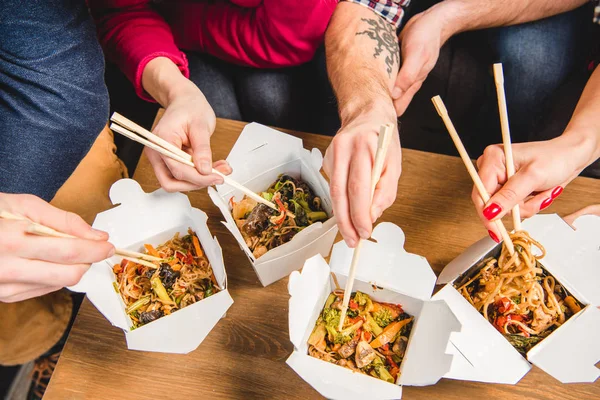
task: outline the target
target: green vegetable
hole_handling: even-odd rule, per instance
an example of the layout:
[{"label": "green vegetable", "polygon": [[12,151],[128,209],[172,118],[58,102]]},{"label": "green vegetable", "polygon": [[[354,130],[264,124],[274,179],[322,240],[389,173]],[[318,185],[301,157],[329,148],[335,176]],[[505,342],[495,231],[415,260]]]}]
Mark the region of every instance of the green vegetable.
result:
[{"label": "green vegetable", "polygon": [[150,300],[150,296],[146,296],[139,299],[128,307],[126,309],[126,314],[130,314],[136,311],[143,306],[149,304]]},{"label": "green vegetable", "polygon": [[388,325],[395,319],[391,313],[387,308],[381,308],[381,309],[374,313],[373,312],[373,317],[376,323],[381,327],[385,327]]},{"label": "green vegetable", "polygon": [[338,310],[331,308],[325,308],[322,313],[322,317],[326,324],[326,325],[331,326],[335,329],[336,329],[338,325],[340,320],[340,316],[341,312]]},{"label": "green vegetable", "polygon": [[328,218],[326,213],[322,211],[317,211],[315,212],[311,212],[307,213],[308,220],[312,223],[319,221],[326,220]]},{"label": "green vegetable", "polygon": [[162,302],[168,304],[173,304],[173,300],[171,299],[161,281],[159,276],[156,276],[151,279],[151,282],[152,288],[155,293]]},{"label": "green vegetable", "polygon": [[378,336],[383,332],[383,330],[371,316],[372,315],[368,314],[366,316],[366,323],[363,325],[365,329],[372,333],[373,335]]},{"label": "green vegetable", "polygon": [[515,335],[504,335],[507,339],[513,346],[518,351],[524,356],[525,356],[527,352],[533,348],[536,344],[540,342],[543,338],[539,336],[534,336],[526,337],[519,335],[513,334]]},{"label": "green vegetable", "polygon": [[211,288],[213,287],[209,288],[205,291],[205,297],[208,297],[212,295],[213,293],[213,289]]},{"label": "green vegetable", "polygon": [[333,303],[335,300],[337,296],[335,296],[332,292],[328,297],[325,304],[324,309],[330,308]]},{"label": "green vegetable", "polygon": [[349,308],[347,311],[347,317],[352,318],[354,318],[358,316],[359,312],[359,310],[354,310]]},{"label": "green vegetable", "polygon": [[263,192],[262,191],[261,196],[268,201],[272,201],[274,194],[272,193],[267,192]]},{"label": "green vegetable", "polygon": [[370,296],[367,295],[361,292],[357,291],[354,296],[354,301],[360,306],[364,306],[369,302],[371,301]]},{"label": "green vegetable", "polygon": [[515,296],[510,299],[517,305],[521,303],[521,296]]},{"label": "green vegetable", "polygon": [[376,372],[380,379],[392,383],[394,383],[394,379],[385,367],[382,361],[379,357],[377,357],[373,360],[372,364],[373,366],[373,370]]}]

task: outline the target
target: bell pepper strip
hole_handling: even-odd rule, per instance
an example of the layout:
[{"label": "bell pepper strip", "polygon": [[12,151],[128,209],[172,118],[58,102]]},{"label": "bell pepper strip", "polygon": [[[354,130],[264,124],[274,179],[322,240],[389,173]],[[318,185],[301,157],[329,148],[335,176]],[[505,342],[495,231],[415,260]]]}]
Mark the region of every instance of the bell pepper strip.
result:
[{"label": "bell pepper strip", "polygon": [[353,310],[357,310],[359,307],[358,305],[354,300],[350,299],[349,302],[349,308]]},{"label": "bell pepper strip", "polygon": [[513,307],[511,300],[506,297],[504,297],[499,299],[496,303],[497,310],[501,313],[505,313],[511,310]]},{"label": "bell pepper strip", "polygon": [[375,338],[370,344],[372,348],[377,348],[382,346],[392,341],[394,338],[403,327],[412,321],[412,317],[400,321],[396,321],[391,323],[384,328],[382,333]]},{"label": "bell pepper strip", "polygon": [[168,304],[174,305],[175,304],[168,294],[160,279],[160,277],[156,276],[151,279],[151,285],[154,292],[157,296],[163,303]]},{"label": "bell pepper strip", "polygon": [[161,257],[156,249],[150,244],[144,244],[144,246],[148,254],[155,257],[161,258]]},{"label": "bell pepper strip", "polygon": [[231,198],[230,196],[229,203],[232,210],[235,205],[234,196],[232,196]]},{"label": "bell pepper strip", "polygon": [[199,240],[196,235],[193,235],[192,238],[193,243],[196,254],[196,257],[201,257],[203,256],[203,252],[200,245]]}]

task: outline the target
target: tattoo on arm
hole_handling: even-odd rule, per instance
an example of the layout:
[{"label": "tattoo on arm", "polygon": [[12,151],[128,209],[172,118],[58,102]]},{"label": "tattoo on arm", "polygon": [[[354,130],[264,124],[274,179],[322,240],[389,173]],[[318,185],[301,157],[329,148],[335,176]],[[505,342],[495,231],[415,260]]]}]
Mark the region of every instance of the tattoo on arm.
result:
[{"label": "tattoo on arm", "polygon": [[387,72],[390,78],[395,64],[400,62],[398,39],[396,36],[395,31],[392,25],[386,22],[381,18],[372,18],[374,19],[361,18],[362,21],[366,22],[369,26],[366,30],[356,33],[356,36],[361,35],[367,35],[368,37],[376,42],[373,57],[376,58],[383,53],[385,56],[385,63],[387,67]]}]

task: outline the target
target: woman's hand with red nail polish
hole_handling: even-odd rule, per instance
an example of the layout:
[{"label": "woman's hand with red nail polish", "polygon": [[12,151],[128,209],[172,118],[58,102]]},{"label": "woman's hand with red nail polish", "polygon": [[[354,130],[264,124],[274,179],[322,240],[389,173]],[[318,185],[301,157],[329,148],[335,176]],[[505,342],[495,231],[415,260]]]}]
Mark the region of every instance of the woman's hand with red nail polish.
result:
[{"label": "woman's hand with red nail polish", "polygon": [[487,229],[499,238],[499,234],[493,222],[509,213],[516,204],[520,205],[521,217],[527,218],[550,206],[554,200],[561,194],[564,188],[573,179],[592,161],[593,150],[582,145],[586,143],[577,136],[566,133],[561,137],[547,141],[517,144],[513,144],[513,155],[516,174],[507,180],[505,157],[502,145],[495,145],[487,147],[477,162],[480,176],[491,197],[485,205],[474,187],[472,194],[472,199],[476,206],[480,218]]}]

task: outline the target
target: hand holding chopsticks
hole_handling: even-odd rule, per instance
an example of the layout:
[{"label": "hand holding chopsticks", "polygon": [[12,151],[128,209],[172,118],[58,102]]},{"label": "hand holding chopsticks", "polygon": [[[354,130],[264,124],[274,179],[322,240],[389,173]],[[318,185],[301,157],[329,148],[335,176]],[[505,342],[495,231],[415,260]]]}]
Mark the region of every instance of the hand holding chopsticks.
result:
[{"label": "hand holding chopsticks", "polygon": [[[393,128],[391,125],[381,125],[378,141],[378,145],[373,168],[371,175],[371,200],[382,172],[389,144],[392,138]],[[338,330],[341,330],[343,326],[352,290],[359,258],[363,242],[361,238],[354,250],[352,260],[349,271],[348,277],[346,282]]]},{"label": "hand holding chopsticks", "polygon": [[[34,235],[52,237],[58,238],[77,239],[78,237],[58,231],[54,229],[35,222],[23,216],[4,211],[0,211],[0,219],[25,221],[29,223],[28,227],[26,228],[26,232]],[[115,250],[115,254],[119,255],[123,258],[151,268],[157,268],[158,266],[148,261],[160,262],[165,260],[160,258],[145,254],[117,248]]]},{"label": "hand holding chopsticks", "polygon": [[[438,113],[442,119],[469,173],[484,203],[486,203],[490,200],[490,196],[486,189],[473,164],[450,118],[447,110],[440,96],[434,96],[432,101]],[[495,221],[496,227],[500,233],[510,254],[514,254],[514,246],[510,237],[504,225],[500,219]]]},{"label": "hand holding chopsticks", "polygon": [[[117,113],[114,113],[110,120],[114,123],[110,125],[110,129],[159,153],[164,156],[191,167],[195,168],[191,155],[179,148]],[[260,203],[264,204],[277,211],[281,211],[277,205],[267,200],[261,196],[213,168],[212,173],[216,174],[223,178],[225,184],[231,186],[247,195],[249,197]],[[288,210],[287,215],[294,216]]]}]

